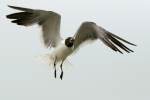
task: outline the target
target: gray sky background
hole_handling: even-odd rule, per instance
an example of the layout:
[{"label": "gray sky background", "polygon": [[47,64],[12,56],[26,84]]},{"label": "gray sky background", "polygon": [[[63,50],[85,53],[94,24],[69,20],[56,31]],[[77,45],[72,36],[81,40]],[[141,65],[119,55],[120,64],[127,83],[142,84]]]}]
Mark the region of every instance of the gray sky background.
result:
[{"label": "gray sky background", "polygon": [[[150,27],[150,4],[149,0],[73,0],[11,0],[1,0],[0,13],[1,14],[0,19],[1,24],[0,25],[0,61],[0,99],[3,100],[150,100],[150,43]],[[58,79],[54,79],[53,74],[48,65],[42,63],[37,60],[38,56],[44,53],[45,49],[42,44],[40,39],[40,30],[37,25],[28,28],[15,25],[10,23],[10,20],[6,19],[4,15],[17,11],[11,9],[7,7],[8,3],[10,5],[22,6],[25,7],[42,9],[56,11],[62,15],[61,32],[65,38],[66,37],[72,35],[75,33],[82,21],[93,21],[108,30],[138,45],[138,47],[134,47],[130,46],[136,53],[126,54],[122,55],[118,53],[116,53],[109,49],[102,43],[98,41],[90,45],[84,47],[79,50],[81,51],[71,57],[70,61],[72,65],[68,69],[66,67],[63,81]]]}]

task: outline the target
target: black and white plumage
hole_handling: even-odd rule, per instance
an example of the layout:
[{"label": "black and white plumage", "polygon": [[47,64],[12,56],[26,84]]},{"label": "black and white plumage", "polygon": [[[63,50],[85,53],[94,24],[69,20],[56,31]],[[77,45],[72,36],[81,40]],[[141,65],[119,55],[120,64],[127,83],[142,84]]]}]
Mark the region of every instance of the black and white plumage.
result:
[{"label": "black and white plumage", "polygon": [[137,46],[135,44],[131,43],[124,39],[112,33],[97,25],[96,23],[92,22],[83,22],[73,37],[69,37],[64,41],[66,42],[62,43],[63,40],[61,36],[60,35],[60,29],[61,17],[58,13],[51,11],[39,10],[26,8],[11,6],[8,7],[18,10],[22,11],[20,12],[15,13],[8,15],[7,14],[7,18],[12,19],[14,19],[10,22],[25,26],[30,26],[36,23],[40,25],[42,27],[43,35],[42,33],[44,43],[46,47],[53,47],[54,49],[49,56],[50,59],[53,59],[55,71],[54,70],[55,79],[56,77],[56,66],[57,62],[61,62],[60,69],[61,67],[61,73],[60,77],[62,80],[63,75],[63,71],[62,67],[63,63],[68,56],[73,53],[76,49],[80,47],[81,44],[89,40],[96,40],[98,39],[102,41],[103,43],[114,51],[118,52],[122,54],[123,54],[122,50],[123,50],[128,53],[133,52],[133,50],[132,50],[123,44],[122,42],[135,46]]}]

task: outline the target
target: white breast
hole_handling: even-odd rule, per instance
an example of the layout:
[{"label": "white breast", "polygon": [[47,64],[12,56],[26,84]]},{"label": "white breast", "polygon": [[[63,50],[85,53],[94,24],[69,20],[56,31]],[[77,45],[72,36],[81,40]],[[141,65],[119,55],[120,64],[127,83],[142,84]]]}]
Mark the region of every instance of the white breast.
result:
[{"label": "white breast", "polygon": [[57,61],[61,61],[66,59],[66,57],[68,57],[73,51],[73,49],[71,48],[69,48],[63,43],[61,44],[52,51],[51,54],[50,54],[53,59],[57,58]]}]

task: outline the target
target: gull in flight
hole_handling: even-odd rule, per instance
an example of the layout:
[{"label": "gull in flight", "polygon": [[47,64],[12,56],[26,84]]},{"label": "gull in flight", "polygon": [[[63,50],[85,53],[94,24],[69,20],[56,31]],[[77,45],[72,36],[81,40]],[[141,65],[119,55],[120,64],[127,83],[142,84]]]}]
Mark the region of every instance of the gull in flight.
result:
[{"label": "gull in flight", "polygon": [[59,61],[61,63],[60,66],[61,71],[60,78],[61,80],[63,77],[63,63],[70,54],[71,54],[78,49],[81,45],[82,44],[89,40],[93,40],[92,41],[100,39],[98,40],[100,40],[107,46],[114,51],[118,52],[122,54],[123,54],[122,50],[123,50],[128,53],[133,52],[135,52],[129,48],[122,43],[122,42],[126,43],[130,45],[136,46],[136,45],[106,30],[95,23],[93,22],[86,21],[82,23],[76,33],[71,37],[64,39],[61,37],[60,33],[61,15],[55,12],[51,11],[49,11],[34,9],[25,8],[21,7],[9,6],[11,8],[18,10],[20,10],[20,12],[15,13],[7,15],[6,17],[10,19],[12,19],[11,23],[16,23],[17,25],[30,26],[36,23],[42,27],[42,33],[43,31],[42,38],[43,36],[43,41],[46,47],[51,47],[55,49],[50,53],[49,58],[52,59],[53,59],[54,73],[54,77],[56,78],[56,65]]}]

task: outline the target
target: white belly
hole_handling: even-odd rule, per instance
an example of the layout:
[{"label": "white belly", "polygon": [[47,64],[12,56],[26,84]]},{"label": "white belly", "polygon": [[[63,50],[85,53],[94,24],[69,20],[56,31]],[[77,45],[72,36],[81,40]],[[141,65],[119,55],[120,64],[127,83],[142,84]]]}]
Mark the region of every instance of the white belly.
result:
[{"label": "white belly", "polygon": [[66,57],[68,57],[73,51],[73,49],[71,48],[66,47],[65,44],[62,44],[60,45],[53,50],[50,55],[53,59],[57,59],[57,61],[62,61],[66,59]]}]

